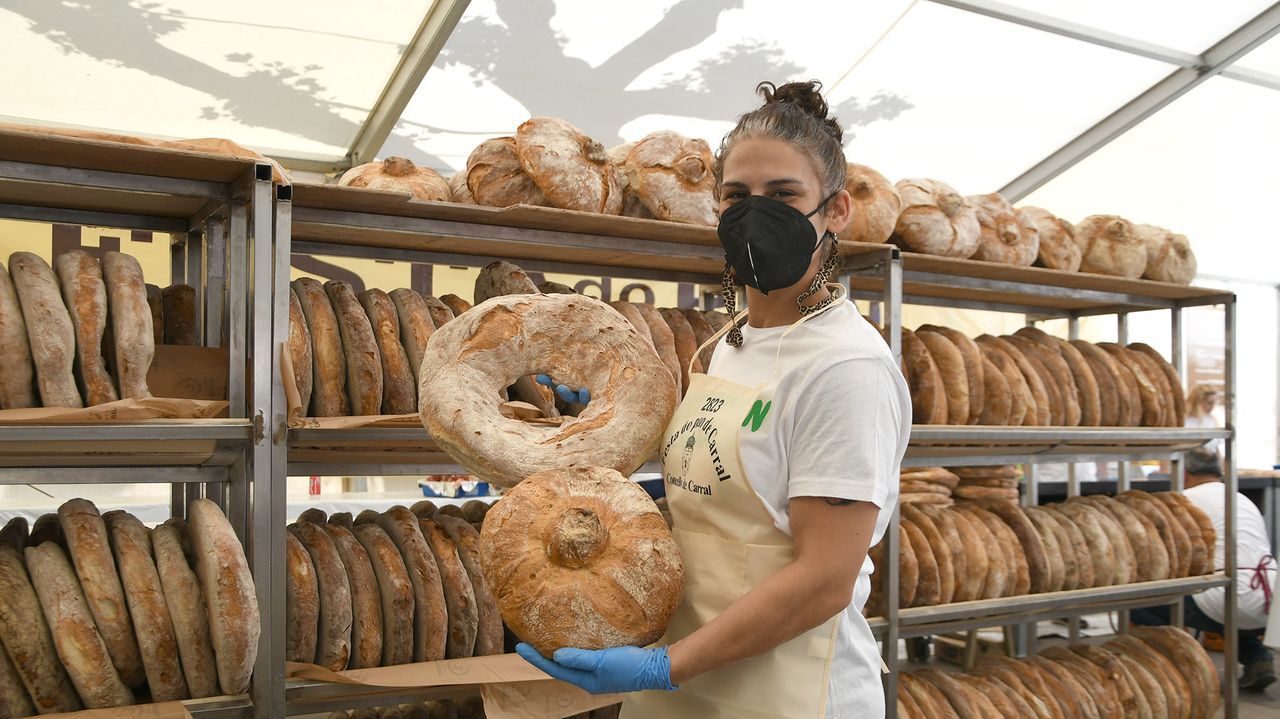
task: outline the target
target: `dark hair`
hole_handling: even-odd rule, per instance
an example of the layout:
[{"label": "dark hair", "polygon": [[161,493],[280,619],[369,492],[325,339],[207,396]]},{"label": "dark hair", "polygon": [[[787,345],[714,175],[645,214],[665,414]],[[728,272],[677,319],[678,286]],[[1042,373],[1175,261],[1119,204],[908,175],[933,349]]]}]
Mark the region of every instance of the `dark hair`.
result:
[{"label": "dark hair", "polygon": [[723,163],[739,139],[750,137],[771,137],[790,143],[812,159],[822,182],[825,196],[843,189],[846,181],[847,167],[842,145],[843,131],[834,117],[828,117],[829,108],[821,93],[822,84],[815,80],[804,82],[793,82],[777,86],[769,82],[760,82],[755,91],[765,99],[762,106],[740,116],[737,124],[723,139],[716,153],[714,166],[715,188],[717,199],[723,178]]},{"label": "dark hair", "polygon": [[1218,455],[1215,451],[1201,447],[1185,452],[1186,465],[1185,470],[1188,475],[1223,477],[1223,472]]}]

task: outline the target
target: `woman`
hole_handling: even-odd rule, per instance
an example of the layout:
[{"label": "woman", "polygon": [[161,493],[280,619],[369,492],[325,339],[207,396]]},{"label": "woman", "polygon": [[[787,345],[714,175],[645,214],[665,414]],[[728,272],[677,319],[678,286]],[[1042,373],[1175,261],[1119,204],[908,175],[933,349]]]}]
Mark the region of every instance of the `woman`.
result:
[{"label": "woman", "polygon": [[870,717],[884,714],[878,648],[860,611],[870,592],[868,548],[881,538],[896,502],[898,471],[910,430],[909,391],[877,329],[862,319],[840,286],[825,282],[840,265],[834,234],[847,225],[851,211],[839,125],[828,114],[817,82],[759,86],[765,105],[742,116],[717,152],[716,175],[721,218],[718,232],[726,254],[723,296],[732,315],[739,282],[746,286],[750,317],[728,325],[705,375],[696,375],[663,440],[662,458],[674,528],[686,569],[684,601],[658,648],[562,649],[550,661],[523,644],[519,653],[551,675],[596,693],[656,690],[628,696],[622,716],[712,719],[716,717]]},{"label": "woman", "polygon": [[[1192,428],[1218,428],[1219,424],[1213,413],[1217,406],[1219,399],[1219,392],[1215,387],[1205,384],[1197,384],[1191,389],[1185,402],[1186,412],[1184,426]],[[1220,455],[1222,451],[1222,439],[1215,439],[1207,443],[1207,447]]]}]

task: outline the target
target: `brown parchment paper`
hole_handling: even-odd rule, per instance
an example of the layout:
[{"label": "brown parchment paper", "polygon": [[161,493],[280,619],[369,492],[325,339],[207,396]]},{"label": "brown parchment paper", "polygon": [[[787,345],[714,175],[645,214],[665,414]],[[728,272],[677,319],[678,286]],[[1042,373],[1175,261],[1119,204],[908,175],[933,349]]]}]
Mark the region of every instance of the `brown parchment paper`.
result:
[{"label": "brown parchment paper", "polygon": [[79,423],[101,421],[132,421],[154,419],[206,419],[225,416],[229,403],[225,400],[203,400],[153,397],[142,399],[126,399],[85,408],[64,408],[52,407],[0,410],[0,424],[28,424]]}]

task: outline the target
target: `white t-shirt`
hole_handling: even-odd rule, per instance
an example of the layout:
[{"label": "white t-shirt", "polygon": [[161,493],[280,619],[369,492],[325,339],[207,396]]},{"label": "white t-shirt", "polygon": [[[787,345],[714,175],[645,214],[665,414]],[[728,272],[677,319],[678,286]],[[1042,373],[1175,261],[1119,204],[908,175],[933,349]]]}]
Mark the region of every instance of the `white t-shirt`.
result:
[{"label": "white t-shirt", "polygon": [[[871,544],[881,541],[898,498],[898,470],[909,439],[911,417],[910,392],[882,337],[857,312],[852,302],[844,301],[793,330],[783,341],[779,358],[779,341],[788,327],[764,328],[743,327],[744,345],[738,349],[721,342],[715,351],[707,374],[752,387],[769,382],[778,357],[778,374],[769,387],[776,418],[756,431],[739,434],[740,455],[749,480],[780,530],[790,535],[789,500],[794,497],[828,497],[870,502],[881,508]],[[880,716],[884,712],[878,648],[861,610],[869,596],[873,564],[868,557],[863,563],[850,606],[844,612],[838,628],[828,699],[827,717]]]},{"label": "white t-shirt", "polygon": [[[1266,626],[1265,597],[1262,587],[1251,590],[1252,568],[1257,566],[1262,558],[1272,553],[1265,523],[1256,505],[1244,495],[1237,493],[1236,499],[1237,575],[1237,620],[1240,629],[1259,629]],[[1184,495],[1210,518],[1218,537],[1214,549],[1213,567],[1215,571],[1225,568],[1225,549],[1222,539],[1225,534],[1225,500],[1223,484],[1218,482],[1209,482],[1184,490]],[[1193,600],[1206,615],[1219,622],[1223,621],[1226,588],[1218,587],[1193,595]],[[1275,581],[1275,563],[1271,563],[1273,571],[1266,573],[1265,582],[1270,587]]]}]

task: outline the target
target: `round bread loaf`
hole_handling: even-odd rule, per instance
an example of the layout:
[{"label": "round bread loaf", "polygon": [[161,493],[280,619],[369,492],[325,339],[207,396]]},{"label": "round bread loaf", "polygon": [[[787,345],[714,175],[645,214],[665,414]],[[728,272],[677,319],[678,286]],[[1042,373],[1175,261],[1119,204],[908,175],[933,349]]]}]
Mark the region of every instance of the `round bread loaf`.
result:
[{"label": "round bread loaf", "polygon": [[452,198],[452,202],[463,204],[469,204],[473,205],[478,204],[472,195],[467,185],[467,172],[464,170],[452,174],[447,180]]},{"label": "round bread loaf", "polygon": [[984,703],[976,697],[976,693],[966,687],[955,679],[951,675],[936,669],[927,668],[914,671],[915,676],[933,685],[943,694],[960,719],[985,719],[996,715],[995,707],[990,707],[989,703]]},{"label": "round bread loaf", "polygon": [[243,548],[233,529],[216,503],[206,499],[199,499],[191,502],[188,508],[191,548],[195,563],[195,570],[208,604],[210,635],[218,670],[219,684],[224,694],[239,694],[247,691],[257,653],[261,623],[255,588]]},{"label": "round bread loaf", "polygon": [[959,719],[957,715],[944,695],[933,685],[920,679],[909,673],[902,673],[899,677],[900,686],[908,693],[921,709],[924,717],[937,717],[941,719]]},{"label": "round bread loaf", "polygon": [[917,581],[911,606],[931,606],[939,604],[941,589],[938,563],[928,540],[918,525],[903,516],[900,521],[900,526],[905,535],[917,564]]},{"label": "round bread loaf", "polygon": [[[435,333],[424,358],[420,389],[422,421],[435,441],[470,472],[503,487],[511,487],[537,470],[569,466],[608,466],[628,475],[653,455],[676,404],[675,381],[654,353],[618,314],[599,301],[584,296],[534,295],[501,297],[485,302]],[[593,401],[575,418],[568,418],[558,427],[538,426],[503,417],[498,410],[500,392],[512,379],[545,372],[571,387],[588,387]]]},{"label": "round bread loaf", "polygon": [[99,633],[75,572],[62,549],[54,544],[47,542],[38,546],[25,548],[26,566],[46,621],[51,630],[58,656],[85,707],[90,709],[128,706],[134,703],[134,696],[121,680],[113,664],[102,637]]},{"label": "round bread loaf", "polygon": [[895,186],[903,202],[893,235],[895,241],[911,251],[929,254],[963,258],[971,257],[978,249],[981,229],[974,208],[950,186],[940,181],[928,179],[903,179]]},{"label": "round bread loaf", "polygon": [[516,139],[512,137],[500,137],[487,140],[476,147],[468,157],[465,181],[475,202],[481,205],[496,207],[507,207],[517,205],[546,206],[551,204],[535,182],[521,167],[517,151]]},{"label": "round bread loaf", "polygon": [[996,661],[988,659],[976,667],[973,671],[1007,688],[1018,696],[1025,702],[1030,713],[1024,715],[1040,719],[1065,719],[1058,704],[1050,697],[1033,692],[1019,673]]},{"label": "round bread loaf", "polygon": [[665,308],[659,311],[672,333],[680,367],[680,379],[682,390],[688,390],[690,373],[703,373],[704,369],[695,355],[699,346],[693,330],[683,313],[677,309]]},{"label": "round bread loaf", "polygon": [[659,131],[648,135],[632,145],[622,166],[625,172],[627,185],[656,219],[709,226],[717,224],[716,203],[714,196],[715,179],[712,172],[713,160],[710,146],[702,139],[688,138],[672,131]]},{"label": "round bread loaf", "polygon": [[389,666],[413,662],[414,636],[414,589],[400,551],[382,528],[375,523],[366,523],[355,526],[352,532],[356,539],[366,551],[376,580],[383,624],[381,665]]},{"label": "round bread loaf", "polygon": [[1142,241],[1146,249],[1146,267],[1141,277],[1147,279],[1189,286],[1197,274],[1197,260],[1187,237],[1156,226],[1144,224],[1136,224],[1133,228],[1135,236]]},{"label": "round bread loaf", "polygon": [[1185,631],[1171,626],[1157,627],[1132,627],[1131,634],[1168,658],[1171,664],[1181,672],[1190,686],[1194,704],[1199,709],[1193,714],[1204,717],[1213,717],[1221,704],[1221,690],[1217,671],[1213,661],[1201,644]]},{"label": "round bread loaf", "polygon": [[414,290],[407,288],[399,288],[390,292],[389,297],[394,305],[399,326],[399,336],[414,379],[414,388],[415,394],[420,365],[429,339],[435,328],[427,306],[421,295]]},{"label": "round bread loaf", "polygon": [[1147,252],[1145,244],[1135,233],[1133,225],[1128,221],[1113,215],[1094,215],[1086,218],[1074,226],[1073,238],[1081,250],[1082,261],[1079,271],[1135,279],[1142,275],[1147,265]]},{"label": "round bread loaf", "polygon": [[907,535],[905,529],[899,526],[899,607],[905,607],[912,606],[919,582],[919,565],[914,552],[911,541]]},{"label": "round bread loaf", "polygon": [[[455,316],[451,308],[438,298],[430,295],[422,295],[424,304],[426,306],[434,327],[438,329],[453,319]],[[515,267],[507,263],[503,263],[510,267]]]},{"label": "round bread loaf", "polygon": [[927,542],[938,568],[939,604],[950,604],[954,599],[957,577],[953,561],[951,547],[932,517],[914,504],[904,504],[901,508],[902,515],[917,526]]},{"label": "round bread loaf", "polygon": [[506,493],[502,501],[489,512],[481,534],[481,560],[507,626],[546,657],[561,647],[600,648],[629,645],[644,646],[660,638],[681,600],[684,573],[680,553],[661,514],[641,488],[612,469],[598,467],[567,467],[536,473]]},{"label": "round bread loaf", "polygon": [[1010,335],[1001,338],[1008,342],[1019,350],[1040,376],[1050,401],[1051,421],[1055,426],[1079,426],[1080,413],[1077,397],[1077,392],[1069,369],[1057,350],[1023,336]]},{"label": "round bread loaf", "polygon": [[1055,345],[1068,366],[1072,376],[1077,393],[1077,400],[1081,411],[1080,426],[1104,426],[1104,405],[1109,401],[1114,408],[1114,397],[1103,398],[1099,383],[1089,364],[1076,347],[1064,340],[1054,338]]},{"label": "round bread loaf", "polygon": [[653,305],[646,303],[632,303],[649,328],[654,347],[663,363],[672,374],[676,386],[677,396],[683,396],[683,378],[686,374],[681,365],[681,358],[676,346],[676,342],[674,334],[663,318],[661,314]]},{"label": "round bread loaf", "polygon": [[0,717],[8,718],[32,716],[37,712],[28,694],[22,679],[7,652],[0,646]]},{"label": "round bread loaf", "polygon": [[383,652],[383,623],[381,598],[378,592],[378,583],[368,554],[349,529],[331,523],[323,526],[340,557],[348,578],[352,605],[351,652],[347,667],[354,669],[380,666]]},{"label": "round bread loaf", "polygon": [[1019,505],[1010,502],[996,501],[987,501],[982,503],[983,508],[1000,518],[1013,532],[1021,548],[1028,565],[1029,579],[1029,592],[1036,593],[1050,591],[1052,575],[1044,545],[1039,534]]},{"label": "round bread loaf", "polygon": [[148,531],[136,517],[124,512],[112,514],[108,522],[112,546],[135,631],[146,676],[147,685],[153,701],[174,701],[188,698],[188,692],[181,665],[174,627],[151,551],[151,542]]},{"label": "round bread loaf", "polygon": [[841,240],[869,243],[884,243],[892,235],[902,208],[902,199],[894,185],[878,172],[864,165],[848,163],[845,186],[852,200],[853,210],[849,224],[836,235]]},{"label": "round bread loaf", "polygon": [[[1005,376],[995,364],[984,355],[980,355],[983,375],[983,385],[984,389],[981,414],[977,424],[991,426],[1007,426],[1013,423],[1013,393]],[[1016,398],[1022,403],[1022,395]],[[1022,414],[1017,419],[1021,424]]]},{"label": "round bread loaf", "polygon": [[455,546],[459,557],[471,583],[477,611],[477,633],[474,648],[474,657],[503,654],[503,628],[501,616],[494,596],[484,576],[480,554],[480,533],[470,522],[446,515],[439,515],[434,519],[445,531]]},{"label": "round bread loaf", "polygon": [[419,200],[446,202],[452,201],[453,197],[448,181],[433,169],[415,165],[411,160],[401,157],[390,157],[385,160],[361,164],[346,171],[338,180],[339,185],[383,191],[406,193]]},{"label": "round bread loaf", "polygon": [[1171,394],[1173,406],[1173,419],[1169,426],[1182,426],[1186,414],[1185,397],[1179,374],[1167,360],[1154,348],[1144,343],[1132,343],[1127,346],[1129,350],[1137,352],[1151,359],[1157,366],[1167,379]]},{"label": "round bread loaf", "polygon": [[0,544],[0,647],[0,653],[11,658],[28,695],[40,713],[70,712],[82,708],[79,698],[58,657],[53,638],[22,558],[22,549],[5,544]]},{"label": "round bread loaf", "polygon": [[465,658],[473,655],[478,628],[478,610],[473,587],[459,556],[456,547],[443,528],[431,519],[419,518],[420,528],[435,559],[440,573],[448,617],[448,633],[446,641],[446,659]]},{"label": "round bread loaf", "polygon": [[955,528],[958,536],[958,547],[964,548],[966,572],[963,579],[964,588],[962,601],[984,599],[987,578],[991,561],[988,555],[988,546],[984,542],[985,536],[974,523],[970,515],[947,507],[944,511]]},{"label": "round bread loaf", "polygon": [[1120,635],[1107,642],[1106,646],[1110,650],[1131,658],[1155,677],[1164,695],[1170,717],[1191,717],[1194,709],[1194,702],[1188,680],[1169,658],[1146,642],[1131,635]]},{"label": "round bread loaf", "polygon": [[1051,269],[1075,272],[1079,270],[1082,259],[1081,249],[1074,240],[1074,227],[1068,222],[1041,208],[1028,206],[1024,206],[1018,209],[1025,219],[1035,225],[1039,236],[1038,265]]},{"label": "round bread loaf", "polygon": [[473,524],[481,524],[491,505],[487,502],[473,499],[464,503],[460,509],[462,514],[462,519]]},{"label": "round bread loaf", "polygon": [[1045,507],[1052,511],[1056,511],[1079,528],[1089,550],[1093,569],[1093,587],[1109,586],[1125,583],[1133,568],[1120,561],[1123,556],[1112,543],[1110,535],[1102,523],[1102,519],[1093,508],[1078,502],[1068,502]]},{"label": "round bread loaf", "polygon": [[[503,261],[494,261],[484,266],[477,276],[474,289],[474,303],[480,304],[489,299],[506,295],[539,294],[537,286],[522,269],[511,263]],[[444,323],[436,323],[438,328]]]},{"label": "round bread loaf", "polygon": [[[1121,376],[1119,366],[1109,353],[1092,343],[1081,340],[1072,340],[1068,342],[1079,351],[1089,365],[1099,385],[1100,396],[1104,426],[1127,426],[1130,411],[1130,396],[1129,387]],[[1108,397],[1115,404],[1113,422],[1107,423],[1108,407]]]},{"label": "round bread loaf", "polygon": [[129,687],[139,687],[146,679],[140,654],[119,574],[112,556],[107,528],[94,503],[84,499],[72,499],[62,504],[58,511],[59,523],[86,602],[120,679]]},{"label": "round bread loaf", "polygon": [[1069,414],[1067,419],[1069,426],[1097,426],[1099,421],[1099,407],[1100,399],[1096,383],[1088,366],[1077,350],[1068,343],[1033,327],[1023,327],[1014,336],[1022,337],[1039,343],[1038,357],[1051,372],[1055,381],[1063,388],[1064,400],[1070,399]]},{"label": "round bread loaf", "polygon": [[1214,549],[1213,545],[1206,545],[1200,526],[1189,510],[1190,502],[1176,492],[1160,492],[1151,496],[1164,503],[1174,518],[1181,526],[1188,538],[1188,545],[1190,549],[1190,556],[1185,576],[1199,576],[1210,572]]},{"label": "round bread loaf", "polygon": [[1138,490],[1132,490],[1116,495],[1116,499],[1132,509],[1153,525],[1167,554],[1169,570],[1169,578],[1185,577],[1191,561],[1191,552],[1190,541],[1180,523],[1172,514],[1168,507],[1148,493]]},{"label": "round bread loaf", "polygon": [[[1006,421],[1003,426],[1020,426],[1037,423],[1037,415],[1035,401],[1024,378],[1011,359],[996,347],[979,345],[984,359],[984,380],[996,389],[1002,386],[1007,389],[1008,412]],[[998,403],[1003,396],[989,391],[987,402]],[[998,416],[991,419],[990,424],[997,424]]]},{"label": "round bread loaf", "polygon": [[1115,688],[1123,716],[1151,716],[1151,708],[1142,689],[1127,668],[1116,655],[1100,647],[1088,645],[1078,645],[1071,647],[1072,651],[1095,666],[1104,674],[1105,680]]},{"label": "round bread loaf", "polygon": [[333,671],[346,669],[350,658],[353,616],[350,581],[336,548],[322,526],[311,522],[301,522],[289,526],[289,530],[299,541],[310,556],[315,572],[319,602],[315,663]]},{"label": "round bread loaf", "polygon": [[346,387],[352,413],[357,416],[379,415],[382,404],[384,379],[378,343],[369,320],[350,283],[329,280],[324,286],[338,320],[347,373]]},{"label": "round bread loaf", "polygon": [[1024,512],[1040,535],[1053,571],[1057,574],[1053,582],[1057,588],[1049,591],[1070,590],[1081,588],[1081,580],[1077,560],[1078,554],[1067,531],[1051,516],[1037,507],[1025,507]]},{"label": "round bread loaf", "polygon": [[1138,581],[1136,554],[1131,545],[1126,532],[1112,514],[1104,509],[1096,502],[1090,502],[1081,497],[1075,497],[1068,502],[1083,503],[1093,512],[1099,525],[1106,534],[1116,556],[1116,579],[1115,584],[1124,584]]},{"label": "round bread loaf", "polygon": [[998,537],[980,516],[972,512],[974,506],[967,504],[955,506],[955,514],[960,517],[962,532],[967,524],[967,530],[983,548],[987,559],[986,570],[980,594],[974,598],[991,599],[1006,596],[1012,585],[1013,560],[1007,552],[1003,536]]},{"label": "round bread loaf", "polygon": [[[689,308],[679,310],[685,317],[694,333],[696,347],[701,347],[711,339],[715,331],[700,310]],[[715,348],[715,343],[709,345],[699,353],[699,362],[703,372],[709,371],[711,358]]]},{"label": "round bread loaf", "polygon": [[398,547],[408,573],[414,596],[414,620],[413,661],[418,662],[445,659],[448,616],[439,568],[423,534],[417,517],[402,506],[394,506],[377,517],[378,524]]},{"label": "round bread loaf", "polygon": [[163,289],[161,295],[164,344],[186,346],[194,346],[200,343],[198,335],[197,301],[195,288],[186,284],[175,284]]},{"label": "round bread loaf", "polygon": [[217,668],[210,639],[206,604],[204,594],[183,550],[180,534],[174,526],[166,524],[151,529],[151,540],[155,555],[156,567],[173,627],[180,662],[190,696],[198,699],[218,694]]},{"label": "round bread loaf", "polygon": [[343,416],[349,413],[350,405],[346,390],[347,377],[346,362],[336,314],[322,284],[313,278],[305,277],[293,281],[292,288],[298,296],[311,339],[313,363],[312,380],[312,395],[309,414],[316,417]]},{"label": "round bread loaf", "polygon": [[913,424],[946,424],[949,414],[944,382],[936,363],[924,342],[908,329],[902,328],[902,345],[903,361],[906,366],[906,375],[911,393],[913,412]]},{"label": "round bread loaf", "polygon": [[118,397],[114,381],[107,369],[102,352],[103,340],[107,324],[107,293],[98,258],[83,250],[76,249],[63,252],[54,258],[54,266],[61,285],[63,297],[72,322],[76,340],[75,370],[82,394],[89,406],[115,401]]},{"label": "round bread loaf", "polygon": [[[1054,691],[1053,683],[1056,682],[1058,687],[1066,691],[1074,701],[1078,716],[1088,719],[1105,719],[1111,716],[1119,717],[1121,714],[1105,714],[1099,702],[1099,698],[1091,685],[1092,679],[1090,675],[1081,672],[1079,668],[1057,659],[1051,659],[1042,654],[1028,659],[1046,677],[1046,681]],[[1068,650],[1056,647],[1069,654]]]},{"label": "round bread loaf", "polygon": [[34,381],[35,374],[27,332],[20,302],[12,281],[4,266],[0,262],[0,356],[5,358],[6,372],[0,374],[0,409],[15,409],[33,407],[38,405]]},{"label": "round bread loaf", "polygon": [[656,348],[653,336],[648,324],[645,319],[636,306],[629,302],[618,300],[607,303],[608,305],[621,314],[637,331],[650,347]]},{"label": "round bread loaf", "polygon": [[121,399],[152,397],[147,384],[147,374],[154,357],[154,333],[151,323],[151,313],[146,301],[145,283],[141,266],[136,257],[118,252],[108,251],[103,254],[102,266],[108,297],[108,319],[111,323],[112,341],[115,351],[109,359],[116,378]]},{"label": "round bread loaf", "polygon": [[1030,590],[1030,565],[1021,543],[1014,532],[1003,520],[983,506],[971,504],[965,508],[985,523],[997,539],[1005,553],[1007,574],[1006,587],[1006,596],[1019,596],[1027,594]]},{"label": "round bread loaf", "polygon": [[289,299],[289,325],[288,346],[296,388],[299,394],[301,410],[304,416],[308,416],[313,384],[313,345],[300,300],[294,288],[290,286]]},{"label": "round bread loaf", "polygon": [[[923,325],[917,330],[917,334],[928,333],[935,333],[943,336],[953,344],[960,353],[963,362],[965,378],[968,386],[968,404],[969,412],[966,424],[979,424],[985,409],[985,399],[987,391],[985,365],[981,352],[975,342],[966,335],[953,329],[936,325]],[[995,407],[994,412],[1001,412],[1003,407]],[[1007,405],[1007,400],[1001,404]]]},{"label": "round bread loaf", "polygon": [[979,576],[971,567],[971,562],[976,565],[979,561],[972,556],[982,548],[969,546],[962,542],[960,532],[954,517],[956,513],[948,507],[922,506],[920,510],[933,521],[943,540],[950,549],[952,568],[955,585],[951,601],[956,602],[973,600],[981,597],[982,583],[985,579],[985,575]]},{"label": "round bread loaf", "polygon": [[619,215],[622,208],[622,184],[617,170],[602,145],[562,119],[547,117],[534,117],[518,126],[516,136],[516,150],[521,168],[535,183],[552,205],[564,209]]},{"label": "round bread loaf", "polygon": [[[1215,562],[1217,542],[1217,533],[1212,521],[1204,511],[1189,500],[1183,492],[1171,492],[1173,499],[1182,505],[1198,529],[1205,546],[1209,562]],[[1217,571],[1217,567],[1206,565],[1205,573]]]},{"label": "round bread loaf", "polygon": [[1162,569],[1167,573],[1167,556],[1157,536],[1148,536],[1145,526],[1134,511],[1127,506],[1106,495],[1092,495],[1082,498],[1109,517],[1124,534],[1127,545],[1132,552],[1135,574],[1131,577],[1131,581],[1149,581],[1153,579],[1156,572]]},{"label": "round bread loaf", "polygon": [[1173,397],[1173,389],[1160,364],[1145,354],[1125,347],[1125,351],[1128,357],[1142,367],[1147,379],[1156,387],[1156,395],[1160,405],[1160,426],[1183,426],[1183,418],[1176,415],[1176,410]]},{"label": "round bread loaf", "polygon": [[1167,717],[1171,716],[1165,693],[1154,674],[1132,657],[1110,647],[1104,645],[1103,649],[1112,655],[1121,666],[1127,671],[1133,682],[1140,691],[1148,708],[1151,717]]},{"label": "round bread loaf", "polygon": [[1066,684],[1061,678],[1063,669],[1058,669],[1056,663],[1035,655],[1022,662],[1010,661],[1019,667],[1024,681],[1037,684],[1043,688],[1043,695],[1047,701],[1056,701],[1062,715],[1070,719],[1102,719],[1098,714],[1091,698],[1084,696],[1085,691],[1073,675],[1068,674]]},{"label": "round bread loaf", "polygon": [[1004,356],[1004,361],[993,355],[989,355],[993,362],[1001,367],[1010,381],[1016,383],[1012,373],[1007,366],[1012,365],[1023,381],[1025,404],[1028,415],[1023,421],[1023,425],[1049,426],[1053,417],[1050,401],[1041,375],[1027,359],[1020,350],[1002,338],[986,335],[982,335],[975,339],[981,348],[992,350]]},{"label": "round bread loaf", "polygon": [[1039,236],[1037,226],[1028,222],[1026,227],[1015,209],[998,192],[984,195],[974,195],[964,198],[974,209],[980,228],[978,247],[973,255],[973,259],[1018,266],[1029,266],[1035,262],[1039,248]]},{"label": "round bread loaf", "polygon": [[1121,368],[1128,371],[1136,385],[1141,408],[1140,425],[1147,427],[1155,427],[1164,426],[1164,405],[1159,388],[1149,375],[1151,371],[1139,357],[1138,353],[1131,351],[1116,343],[1098,343],[1098,347],[1109,353]]},{"label": "round bread loaf", "polygon": [[446,294],[439,298],[440,302],[448,308],[454,317],[459,316],[470,309],[473,305],[468,301],[455,294]]},{"label": "round bread loaf", "polygon": [[394,303],[386,293],[379,289],[368,289],[361,293],[358,298],[367,315],[377,343],[383,376],[382,413],[387,414],[413,414],[416,410],[417,381],[401,341],[398,316]]},{"label": "round bread loaf", "polygon": [[964,425],[969,423],[970,415],[970,396],[965,359],[958,347],[942,334],[924,331],[917,331],[916,335],[927,348],[938,369],[947,399],[947,424]]}]

